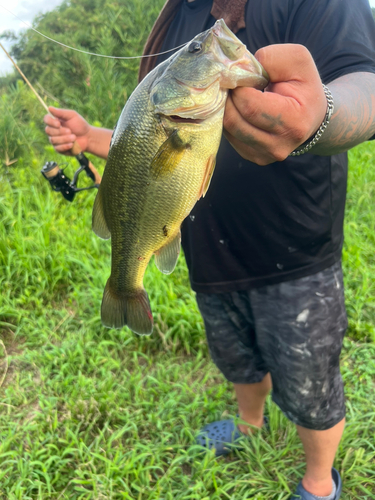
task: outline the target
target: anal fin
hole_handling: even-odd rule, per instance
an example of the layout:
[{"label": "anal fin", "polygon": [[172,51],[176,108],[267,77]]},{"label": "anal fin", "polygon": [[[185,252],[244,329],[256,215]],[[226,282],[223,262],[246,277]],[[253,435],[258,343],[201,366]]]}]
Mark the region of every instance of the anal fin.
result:
[{"label": "anal fin", "polygon": [[176,265],[180,251],[181,234],[179,230],[176,236],[171,239],[168,243],[155,252],[155,262],[157,267],[162,273],[167,274],[172,273]]}]

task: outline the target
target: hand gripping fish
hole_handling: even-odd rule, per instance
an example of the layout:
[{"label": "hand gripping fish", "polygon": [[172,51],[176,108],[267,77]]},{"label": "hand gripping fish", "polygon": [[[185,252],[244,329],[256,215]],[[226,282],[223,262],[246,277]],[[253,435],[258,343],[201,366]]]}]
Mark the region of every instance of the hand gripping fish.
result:
[{"label": "hand gripping fish", "polygon": [[147,293],[143,286],[144,273],[153,254],[159,270],[167,275],[174,270],[180,250],[180,225],[200,198],[204,196],[209,186],[222,133],[224,108],[229,89],[245,86],[263,89],[268,83],[267,73],[225,24],[223,20],[219,20],[212,28],[200,34],[167,60],[155,68],[137,87],[125,105],[113,134],[107,163],[93,209],[93,230],[100,238],[111,238],[112,246],[111,274],[105,287],[101,309],[101,317],[104,325],[111,328],[120,328],[126,325],[137,334],[151,334],[153,326],[153,319]]}]

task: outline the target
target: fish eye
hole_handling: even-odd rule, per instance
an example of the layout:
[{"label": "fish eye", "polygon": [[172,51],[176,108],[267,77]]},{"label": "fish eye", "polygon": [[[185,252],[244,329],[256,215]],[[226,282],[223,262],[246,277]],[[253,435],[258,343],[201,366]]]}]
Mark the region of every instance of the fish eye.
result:
[{"label": "fish eye", "polygon": [[197,53],[201,51],[203,43],[198,41],[194,41],[189,45],[188,50],[188,52],[191,53]]}]

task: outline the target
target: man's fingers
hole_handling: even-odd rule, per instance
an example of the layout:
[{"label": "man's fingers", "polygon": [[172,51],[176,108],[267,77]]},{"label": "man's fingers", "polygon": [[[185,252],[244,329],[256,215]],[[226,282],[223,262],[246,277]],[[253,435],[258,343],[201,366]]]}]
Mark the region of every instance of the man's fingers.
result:
[{"label": "man's fingers", "polygon": [[276,161],[283,161],[288,155],[289,151],[284,148],[278,148],[277,146],[273,148],[269,148],[270,138],[270,134],[257,130],[254,133],[252,142],[246,142],[232,135],[226,130],[224,130],[224,135],[231,144],[232,146],[242,157],[259,165],[267,165]]},{"label": "man's fingers", "polygon": [[71,134],[71,130],[69,128],[63,127],[55,128],[57,127],[48,126],[46,128],[45,126],[45,131],[48,136],[68,135]]},{"label": "man's fingers", "polygon": [[68,143],[60,146],[56,146],[55,149],[57,152],[61,153],[65,153],[73,148],[73,143]]},{"label": "man's fingers", "polygon": [[[268,164],[264,161],[265,155],[264,150],[269,148],[269,143],[272,142],[273,133],[253,125],[243,118],[241,114],[233,103],[231,95],[229,95],[227,101],[224,119],[224,134],[228,140],[240,155],[252,161],[261,165]],[[270,156],[271,160],[267,162],[269,163],[276,160]]]},{"label": "man's fingers", "polygon": [[49,126],[57,129],[61,127],[61,123],[58,119],[53,117],[50,115],[45,115],[43,119],[44,123]]},{"label": "man's fingers", "polygon": [[68,143],[71,144],[76,140],[76,136],[74,134],[71,134],[62,136],[61,135],[57,136],[50,136],[49,139],[50,143],[55,146],[63,145]]},{"label": "man's fingers", "polygon": [[298,102],[294,99],[270,92],[260,92],[252,88],[238,88],[231,92],[231,101],[237,110],[246,121],[256,127],[265,131],[276,133],[285,129],[285,122],[284,117],[298,110],[300,106]]},{"label": "man's fingers", "polygon": [[255,127],[253,125],[249,120],[244,118],[242,111],[240,112],[234,102],[233,97],[234,99],[233,92],[230,92],[227,99],[226,103],[224,116],[223,123],[224,129],[231,133],[231,135],[236,135],[236,131],[243,129],[246,129],[246,140],[250,141],[252,136],[252,132]]}]

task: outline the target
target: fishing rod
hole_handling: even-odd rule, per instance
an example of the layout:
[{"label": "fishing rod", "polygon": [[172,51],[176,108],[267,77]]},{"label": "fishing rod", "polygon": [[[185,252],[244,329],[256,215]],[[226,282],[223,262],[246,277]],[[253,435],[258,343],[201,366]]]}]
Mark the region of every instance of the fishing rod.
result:
[{"label": "fishing rod", "polygon": [[[99,187],[101,180],[101,176],[92,163],[85,155],[76,140],[71,149],[71,153],[77,160],[80,166],[75,172],[72,180],[69,178],[56,162],[48,161],[41,170],[41,174],[48,180],[52,189],[57,192],[60,192],[65,199],[72,202],[77,192],[91,189]],[[46,104],[37,92],[21,70],[2,44],[0,42],[1,47],[21,76],[36,96],[48,114],[52,115]],[[78,177],[83,170],[86,174],[94,183],[88,187],[78,188]]]}]

